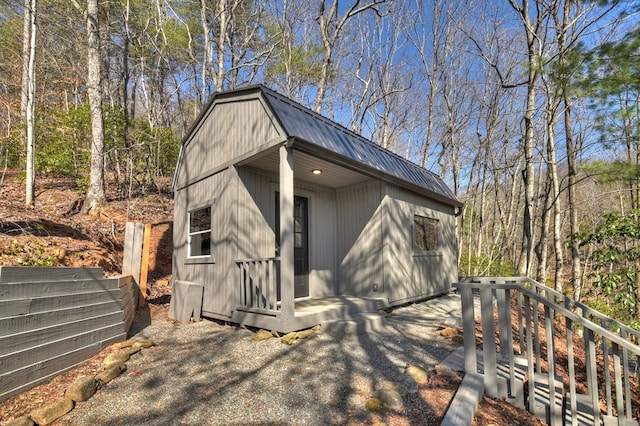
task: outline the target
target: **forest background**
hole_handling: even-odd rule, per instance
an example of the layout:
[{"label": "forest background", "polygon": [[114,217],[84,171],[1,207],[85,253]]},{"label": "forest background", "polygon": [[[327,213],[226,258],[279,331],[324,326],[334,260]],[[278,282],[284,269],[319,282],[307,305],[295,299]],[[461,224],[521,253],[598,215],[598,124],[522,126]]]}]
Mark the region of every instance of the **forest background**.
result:
[{"label": "forest background", "polygon": [[116,188],[122,198],[160,189],[159,178],[173,174],[181,138],[214,91],[262,83],[441,176],[466,205],[458,219],[460,275],[527,275],[640,329],[640,108],[640,34],[638,1],[526,0],[163,0],[0,0],[0,159],[3,168],[24,169],[26,206],[33,204],[37,177],[52,174],[73,177],[85,199],[84,212],[96,211],[105,202],[104,187]]}]

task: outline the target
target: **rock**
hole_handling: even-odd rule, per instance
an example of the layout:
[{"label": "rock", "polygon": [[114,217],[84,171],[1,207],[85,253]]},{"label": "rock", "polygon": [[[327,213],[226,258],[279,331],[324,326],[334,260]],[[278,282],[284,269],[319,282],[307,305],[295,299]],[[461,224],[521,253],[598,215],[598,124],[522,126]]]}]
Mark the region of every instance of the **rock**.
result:
[{"label": "rock", "polygon": [[446,329],[441,330],[439,334],[444,337],[448,338],[452,338],[458,335],[459,334],[458,329],[450,327],[444,328]]},{"label": "rock", "polygon": [[133,340],[132,347],[133,348],[137,348],[138,350],[155,346],[155,342],[148,340]]},{"label": "rock", "polygon": [[428,383],[428,375],[426,371],[419,367],[411,364],[407,364],[405,368],[405,374],[413,378],[418,385],[424,385]]},{"label": "rock", "polygon": [[35,424],[33,420],[27,416],[21,416],[7,423],[5,423],[5,426],[35,426]]},{"label": "rock", "polygon": [[74,406],[74,402],[69,398],[63,398],[38,409],[32,411],[30,414],[31,419],[36,423],[41,426],[50,424],[55,420],[71,411]]},{"label": "rock", "polygon": [[281,341],[286,344],[291,345],[295,344],[297,342],[298,338],[297,332],[291,332],[281,337]]},{"label": "rock", "polygon": [[449,377],[454,380],[459,382],[460,378],[460,377],[458,373],[447,366],[445,365],[439,364],[435,366],[435,370],[436,374]]},{"label": "rock", "polygon": [[384,382],[381,388],[374,392],[373,398],[377,398],[383,401],[386,405],[392,409],[399,409],[403,407],[403,401],[402,396],[398,389],[397,385],[392,382]]},{"label": "rock", "polygon": [[125,364],[118,364],[110,367],[106,369],[102,372],[95,376],[96,381],[98,381],[100,385],[105,384],[117,377],[124,372],[127,368]]},{"label": "rock", "polygon": [[115,343],[110,346],[110,349],[114,350],[118,350],[132,346],[133,342],[132,340],[126,340],[124,341]]},{"label": "rock", "polygon": [[271,332],[262,329],[257,331],[253,338],[254,341],[260,341],[267,340],[273,337],[274,337]]},{"label": "rock", "polygon": [[129,347],[112,353],[107,356],[103,361],[103,365],[107,368],[117,364],[122,364],[128,361],[131,355]]},{"label": "rock", "polygon": [[140,340],[130,339],[125,341],[112,344],[110,348],[114,350],[119,350],[127,348],[136,349],[134,353],[141,349],[150,347],[155,345],[154,341],[146,340]]},{"label": "rock", "polygon": [[69,398],[75,402],[80,402],[85,401],[92,397],[95,393],[97,389],[97,384],[96,380],[92,377],[88,377],[80,376],[68,387],[65,393],[65,397]]},{"label": "rock", "polygon": [[307,338],[311,336],[321,329],[319,325],[312,327],[312,328],[296,332],[291,332],[283,336],[281,339],[282,342],[287,344],[292,345],[296,343],[298,339],[302,339]]},{"label": "rock", "polygon": [[372,397],[366,402],[365,406],[367,410],[374,412],[380,412],[385,411],[389,408],[387,404],[381,399],[376,397]]}]

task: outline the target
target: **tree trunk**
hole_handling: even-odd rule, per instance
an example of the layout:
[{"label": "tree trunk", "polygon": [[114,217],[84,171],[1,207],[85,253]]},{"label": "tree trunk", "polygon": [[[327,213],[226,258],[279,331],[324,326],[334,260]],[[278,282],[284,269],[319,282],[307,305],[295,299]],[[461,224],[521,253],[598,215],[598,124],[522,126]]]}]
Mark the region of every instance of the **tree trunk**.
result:
[{"label": "tree trunk", "polygon": [[36,66],[35,61],[35,54],[37,30],[36,25],[36,16],[37,0],[25,0],[23,43],[23,67],[22,90],[22,113],[25,126],[26,160],[26,181],[25,202],[27,206],[32,206],[35,202],[35,139],[34,130],[35,126],[34,122],[35,108],[35,70]]},{"label": "tree trunk", "polygon": [[88,71],[87,76],[87,89],[90,107],[92,127],[92,138],[89,188],[82,209],[83,213],[97,214],[106,201],[104,185],[104,128],[101,91],[101,79],[100,40],[98,20],[98,0],[87,0],[86,20],[88,41],[87,56]]}]

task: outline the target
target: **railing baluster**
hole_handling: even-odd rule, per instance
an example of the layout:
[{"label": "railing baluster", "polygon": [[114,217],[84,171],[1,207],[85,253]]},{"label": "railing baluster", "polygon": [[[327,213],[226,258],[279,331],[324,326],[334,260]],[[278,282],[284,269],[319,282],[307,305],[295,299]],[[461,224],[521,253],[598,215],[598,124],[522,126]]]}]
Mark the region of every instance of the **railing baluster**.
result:
[{"label": "railing baluster", "polygon": [[506,324],[507,328],[506,332],[507,336],[507,346],[506,351],[508,355],[509,359],[509,366],[510,374],[509,379],[510,383],[509,390],[509,397],[516,397],[515,376],[515,369],[513,343],[512,318],[511,317],[511,292],[509,289],[505,289],[504,291],[507,307],[507,322]]},{"label": "railing baluster", "polygon": [[615,391],[616,399],[616,406],[617,414],[619,421],[620,425],[625,416],[624,411],[624,407],[623,386],[622,381],[621,366],[620,347],[616,343],[612,343],[613,362],[614,374]]},{"label": "railing baluster", "polygon": [[522,297],[519,293],[517,296],[518,318],[518,328],[519,336],[520,354],[524,354],[524,337],[523,316],[522,314],[523,310],[522,301]]},{"label": "railing baluster", "polygon": [[[557,412],[555,388],[555,365],[554,336],[553,315],[553,311],[549,306],[545,305],[544,307],[545,321],[545,328],[547,344],[547,364],[549,387],[549,402],[550,424],[553,425],[557,425],[561,420],[561,414]],[[540,360],[537,361],[541,364]]]},{"label": "railing baluster", "polygon": [[[624,381],[624,399],[626,403],[626,414],[625,418],[629,419],[633,419],[633,414],[631,408],[631,395],[630,388],[629,365],[629,356],[627,348],[622,348],[623,375]],[[621,330],[620,334],[622,338],[626,340],[628,336],[625,330]]]},{"label": "railing baluster", "polygon": [[594,418],[594,424],[599,424],[600,420],[600,412],[598,396],[597,374],[596,355],[596,345],[594,339],[593,331],[585,327],[584,330],[585,355],[586,359],[587,384],[593,410]]},{"label": "railing baluster", "polygon": [[[539,334],[539,312],[538,301],[534,299],[533,306],[533,317],[534,325],[533,327],[534,333],[533,333],[535,349],[535,365],[536,373],[541,374],[541,350]],[[537,294],[539,292],[537,286],[535,290]]]},{"label": "railing baluster", "polygon": [[[575,366],[573,344],[573,322],[569,317],[565,317],[567,344],[567,353],[569,376],[570,408],[571,416],[571,422],[572,426],[577,426],[577,421],[578,417],[577,412]],[[571,308],[568,298],[564,298],[564,303],[565,309],[570,310]]]},{"label": "railing baluster", "polygon": [[[610,358],[609,343],[606,337],[602,336],[602,344],[603,364],[604,362],[603,368],[605,383],[605,389],[606,401],[607,413],[610,417],[613,415],[612,410],[612,400],[611,377]],[[606,329],[609,329],[609,325],[604,319],[601,323],[601,326]]]},{"label": "railing baluster", "polygon": [[506,298],[504,289],[496,289],[496,297],[498,305],[499,323],[500,354],[500,359],[503,360],[507,358],[510,354],[508,346],[509,346],[510,318],[510,307]]},{"label": "railing baluster", "polygon": [[524,300],[525,319],[526,325],[526,342],[527,364],[528,388],[529,401],[528,402],[528,408],[529,412],[534,413],[535,409],[535,374],[533,360],[533,348],[531,322],[531,305],[529,296],[525,295]]}]

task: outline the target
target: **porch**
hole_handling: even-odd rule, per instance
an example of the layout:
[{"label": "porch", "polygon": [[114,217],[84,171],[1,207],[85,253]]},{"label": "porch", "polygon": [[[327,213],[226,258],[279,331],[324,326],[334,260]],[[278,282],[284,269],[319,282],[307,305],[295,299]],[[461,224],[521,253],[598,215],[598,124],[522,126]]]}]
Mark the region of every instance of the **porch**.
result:
[{"label": "porch", "polygon": [[248,326],[283,332],[295,331],[311,327],[318,324],[325,325],[336,321],[347,322],[365,322],[376,314],[378,310],[389,307],[388,299],[382,298],[347,296],[332,296],[316,298],[293,298],[282,300],[280,288],[280,257],[239,260],[235,263],[239,268],[240,303],[234,310],[231,321]]}]

